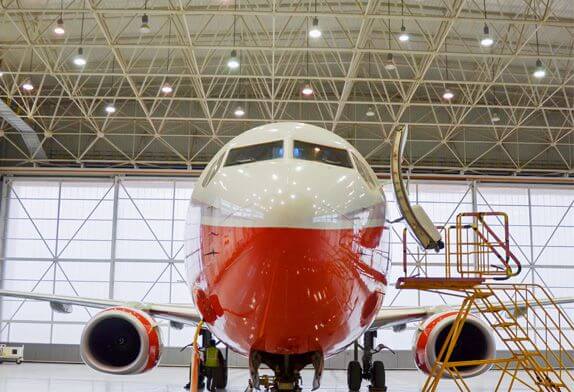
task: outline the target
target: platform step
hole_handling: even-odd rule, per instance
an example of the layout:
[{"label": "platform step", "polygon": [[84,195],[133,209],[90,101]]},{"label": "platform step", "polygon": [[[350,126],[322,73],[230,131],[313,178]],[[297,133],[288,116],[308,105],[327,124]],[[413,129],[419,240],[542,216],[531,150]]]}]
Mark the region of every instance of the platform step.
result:
[{"label": "platform step", "polygon": [[517,323],[515,322],[502,322],[500,323],[492,324],[492,327],[495,328],[508,328],[510,327],[517,326]]},{"label": "platform step", "polygon": [[531,340],[527,337],[523,337],[515,336],[517,337],[506,338],[502,339],[502,341],[507,342],[516,342],[529,341]]},{"label": "platform step", "polygon": [[488,306],[483,309],[483,312],[490,313],[495,313],[503,311],[506,311],[505,307],[501,306]]},{"label": "platform step", "polygon": [[565,388],[566,386],[566,384],[558,382],[554,382],[550,380],[547,380],[543,381],[537,381],[536,384],[540,386],[543,386],[557,388]]}]

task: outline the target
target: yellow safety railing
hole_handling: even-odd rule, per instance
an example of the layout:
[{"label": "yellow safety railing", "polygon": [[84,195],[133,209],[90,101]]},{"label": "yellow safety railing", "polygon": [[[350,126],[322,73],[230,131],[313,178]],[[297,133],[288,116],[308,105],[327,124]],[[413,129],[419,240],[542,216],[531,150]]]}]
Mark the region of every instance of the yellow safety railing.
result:
[{"label": "yellow safety railing", "polygon": [[[509,217],[503,212],[474,212],[458,214],[454,225],[440,228],[446,244],[442,254],[408,247],[408,231],[403,232],[403,266],[404,276],[397,281],[397,288],[425,290],[464,298],[456,319],[453,324],[421,391],[430,392],[440,390],[439,385],[446,375],[462,391],[472,391],[467,381],[461,377],[458,369],[464,366],[475,366],[490,364],[501,375],[492,390],[499,391],[517,388],[535,391],[574,391],[574,324],[550,293],[542,286],[531,284],[513,284],[509,279],[521,273],[521,264],[510,248]],[[450,361],[452,354],[466,320],[470,314],[484,318],[508,354],[498,358],[472,361]],[[415,272],[408,273],[409,260],[415,261]]]}]

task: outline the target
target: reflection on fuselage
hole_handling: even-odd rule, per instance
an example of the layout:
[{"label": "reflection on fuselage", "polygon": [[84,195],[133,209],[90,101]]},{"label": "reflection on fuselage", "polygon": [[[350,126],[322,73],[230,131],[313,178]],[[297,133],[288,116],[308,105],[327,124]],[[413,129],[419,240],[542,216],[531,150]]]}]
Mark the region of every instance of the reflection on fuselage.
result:
[{"label": "reflection on fuselage", "polygon": [[[345,167],[318,161],[297,159],[292,155],[293,139],[323,145],[358,154],[348,143],[328,131],[302,124],[284,123],[257,128],[241,135],[221,150],[210,165],[221,164],[215,173],[205,170],[213,177],[206,186],[201,185],[203,176],[196,186],[188,216],[186,235],[186,266],[194,300],[213,333],[236,351],[246,354],[253,350],[282,354],[292,354],[319,351],[328,356],[344,348],[355,340],[369,326],[381,305],[384,295],[389,258],[389,234],[384,226],[386,202],[380,188],[360,174],[355,167]],[[284,152],[280,158],[230,166],[225,165],[221,155],[235,147],[277,140],[284,140]]]}]

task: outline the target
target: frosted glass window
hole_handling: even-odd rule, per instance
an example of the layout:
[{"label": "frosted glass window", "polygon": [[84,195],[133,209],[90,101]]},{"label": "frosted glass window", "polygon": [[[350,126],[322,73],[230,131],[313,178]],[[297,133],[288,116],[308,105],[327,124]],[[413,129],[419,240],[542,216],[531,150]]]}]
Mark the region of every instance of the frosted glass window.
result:
[{"label": "frosted glass window", "polygon": [[[185,279],[183,242],[187,210],[195,180],[185,178],[169,179],[122,179],[82,180],[67,179],[11,180],[6,219],[6,237],[2,283],[5,289],[105,298],[187,304],[192,301]],[[574,266],[571,256],[574,252],[574,188],[544,186],[479,184],[475,187],[477,210],[502,211],[509,213],[512,250],[523,263],[524,273],[514,281],[543,284],[555,296],[570,296],[574,283]],[[54,314],[47,303],[3,298],[1,306],[0,340],[12,342],[29,342],[77,344],[84,324],[97,310],[78,307],[70,315]],[[457,213],[473,209],[472,188],[466,183],[429,182],[409,181],[410,200],[423,206],[437,224],[453,223]],[[391,226],[392,268],[384,304],[401,306],[455,304],[459,302],[455,298],[407,290],[402,292],[394,288],[395,280],[402,275],[402,232],[404,225],[401,221]],[[410,349],[416,325],[411,325],[399,335],[389,330],[379,333],[379,339],[394,349]],[[179,347],[190,342],[192,329],[174,330],[162,320],[162,328],[167,345]],[[389,204],[387,218],[391,220],[399,217],[390,183],[384,185]],[[569,315],[574,316],[574,304],[563,307]],[[418,249],[413,243],[408,252],[416,256]],[[408,273],[422,273],[412,268],[412,258]]]}]

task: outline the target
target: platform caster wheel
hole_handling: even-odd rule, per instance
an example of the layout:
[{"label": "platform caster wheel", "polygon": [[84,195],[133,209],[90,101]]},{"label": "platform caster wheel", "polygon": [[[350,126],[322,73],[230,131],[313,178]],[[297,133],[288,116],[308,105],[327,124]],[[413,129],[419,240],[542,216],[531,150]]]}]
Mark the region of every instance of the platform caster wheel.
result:
[{"label": "platform caster wheel", "polygon": [[373,389],[382,391],[385,390],[386,379],[385,378],[385,369],[384,365],[382,361],[375,361],[372,366],[371,385]]},{"label": "platform caster wheel", "polygon": [[357,361],[351,361],[348,366],[347,373],[348,383],[348,387],[350,391],[355,392],[359,391],[361,387],[362,379],[362,369],[360,363]]}]

